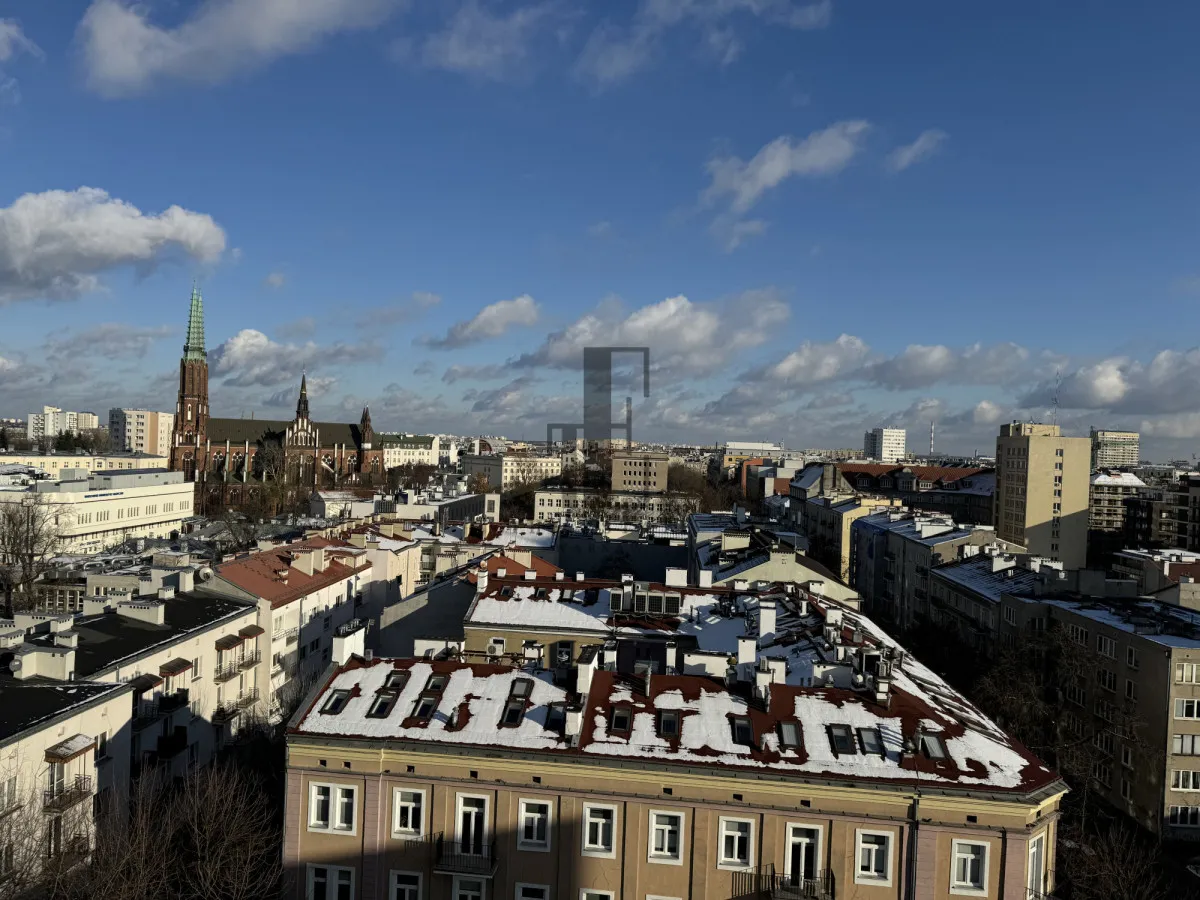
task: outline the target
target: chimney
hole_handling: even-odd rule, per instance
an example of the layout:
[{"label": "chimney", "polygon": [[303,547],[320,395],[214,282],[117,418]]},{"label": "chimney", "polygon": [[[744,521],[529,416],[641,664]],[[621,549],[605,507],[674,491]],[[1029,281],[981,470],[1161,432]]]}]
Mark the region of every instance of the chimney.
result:
[{"label": "chimney", "polygon": [[565,577],[565,572],[559,571],[555,573],[555,581],[564,581]]},{"label": "chimney", "polygon": [[108,611],[110,607],[108,596],[84,598],[83,604],[82,615],[86,617],[101,614]]},{"label": "chimney", "polygon": [[599,648],[594,645],[589,645],[582,648],[577,665],[577,684],[576,688],[579,694],[585,697],[590,693],[593,676],[599,664]]},{"label": "chimney", "polygon": [[78,647],[78,633],[72,630],[57,632],[54,636],[54,646],[70,648],[74,649]]},{"label": "chimney", "polygon": [[581,571],[575,573],[575,578],[576,582],[583,582],[585,579],[585,573]]},{"label": "chimney", "polygon": [[622,574],[621,579],[622,584],[632,584],[634,579],[632,574]]},{"label": "chimney", "polygon": [[740,592],[744,592],[749,590],[749,581],[742,579],[738,579],[734,581],[733,586],[734,590]]},{"label": "chimney", "polygon": [[665,645],[666,655],[666,669],[665,674],[669,675],[676,674],[678,670],[677,661],[678,663],[677,643],[673,640],[668,640]]},{"label": "chimney", "polygon": [[698,586],[702,588],[711,588],[713,585],[713,572],[709,569],[700,569],[698,575]]},{"label": "chimney", "polygon": [[291,563],[292,567],[303,573],[311,576],[313,573],[313,558],[310,551],[299,551],[294,554]]},{"label": "chimney", "polygon": [[775,600],[761,600],[759,604],[758,631],[760,641],[775,634],[777,621],[777,605]]},{"label": "chimney", "polygon": [[532,569],[526,569],[524,572],[524,581],[532,581],[536,580],[537,576],[536,570]]},{"label": "chimney", "polygon": [[682,568],[667,568],[665,571],[665,585],[673,587],[683,587],[687,586],[687,570]]},{"label": "chimney", "polygon": [[337,665],[344,665],[352,655],[364,656],[366,627],[362,620],[353,620],[335,631],[332,641],[331,659]]},{"label": "chimney", "polygon": [[737,654],[737,661],[739,666],[748,665],[753,665],[755,661],[757,653],[757,641],[755,637],[748,635],[742,635],[738,637]]},{"label": "chimney", "polygon": [[508,575],[506,567],[499,567],[496,572],[497,577],[501,579],[505,578]]},{"label": "chimney", "polygon": [[194,571],[191,569],[183,569],[178,574],[178,593],[190,592],[194,587]]},{"label": "chimney", "polygon": [[486,566],[480,566],[476,571],[476,596],[480,596],[484,594],[488,588],[489,578],[489,574]]},{"label": "chimney", "polygon": [[164,601],[174,599],[175,595],[175,588],[164,586],[159,588],[157,595],[159,600]]},{"label": "chimney", "polygon": [[365,549],[367,542],[367,537],[365,533],[356,532],[349,535],[348,540],[351,546],[358,548]]},{"label": "chimney", "polygon": [[165,605],[159,600],[152,601],[125,601],[117,603],[117,614],[154,625],[165,625]]}]

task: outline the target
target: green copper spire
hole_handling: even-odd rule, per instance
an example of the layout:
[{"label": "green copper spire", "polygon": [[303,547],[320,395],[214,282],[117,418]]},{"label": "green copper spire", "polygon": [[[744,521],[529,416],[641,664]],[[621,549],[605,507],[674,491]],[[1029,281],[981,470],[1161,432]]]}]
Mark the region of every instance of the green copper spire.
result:
[{"label": "green copper spire", "polygon": [[203,300],[198,286],[194,283],[191,297],[189,317],[186,340],[184,347],[184,360],[206,360],[204,329]]}]

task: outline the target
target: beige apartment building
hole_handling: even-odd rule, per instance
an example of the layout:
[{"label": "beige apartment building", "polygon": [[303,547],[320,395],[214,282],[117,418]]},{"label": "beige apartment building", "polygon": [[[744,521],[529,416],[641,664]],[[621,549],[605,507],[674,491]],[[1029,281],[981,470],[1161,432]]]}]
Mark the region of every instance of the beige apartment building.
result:
[{"label": "beige apartment building", "polygon": [[142,452],[165,457],[169,456],[175,414],[150,410],[114,408],[109,411],[109,429],[111,445],[118,450]]},{"label": "beige apartment building", "polygon": [[891,508],[901,509],[902,501],[898,498],[840,496],[834,495],[810,498],[804,503],[800,521],[802,530],[809,542],[809,555],[835,572],[843,582],[851,583],[851,525],[859,518]]},{"label": "beige apartment building", "polygon": [[10,464],[31,467],[57,476],[61,471],[70,469],[91,472],[106,472],[116,470],[168,469],[168,459],[166,455],[114,452],[100,455],[63,453],[43,454],[0,452],[0,465]]},{"label": "beige apartment building", "polygon": [[783,592],[774,603],[760,602],[734,630],[713,625],[705,641],[722,653],[662,640],[662,666],[641,659],[643,639],[635,636],[628,654],[623,639],[578,647],[566,674],[557,678],[533,659],[469,664],[455,659],[351,659],[332,668],[289,724],[284,853],[286,897],[427,900],[639,900],[781,896],[816,900],[969,896],[1025,900],[1052,892],[1061,780],[865,619],[842,608]]},{"label": "beige apartment building", "polygon": [[1090,587],[1078,580],[1089,573],[1047,573],[1035,590],[1003,595],[1001,629],[1013,644],[1029,632],[1059,626],[1082,651],[1087,662],[1082,680],[1064,685],[1068,709],[1061,727],[1097,748],[1091,786],[1110,804],[1136,820],[1140,825],[1168,840],[1200,841],[1200,612],[1149,599],[1133,600],[1133,584],[1128,582],[1124,597],[1104,597],[1103,573],[1094,573]]},{"label": "beige apartment building", "polygon": [[1140,491],[1146,488],[1145,483],[1131,473],[1101,471],[1091,476],[1089,498],[1089,530],[1124,533],[1128,501],[1138,496]]},{"label": "beige apartment building", "polygon": [[507,490],[516,484],[540,484],[547,479],[562,475],[562,459],[558,456],[539,456],[511,453],[497,454],[460,454],[459,459],[463,473],[469,477],[480,473],[487,478],[490,490]]},{"label": "beige apartment building", "polygon": [[666,493],[668,486],[669,453],[661,452],[622,450],[613,450],[611,458],[611,486],[614,491],[624,491],[658,493]]},{"label": "beige apartment building", "polygon": [[1063,437],[1059,426],[1034,423],[1012,422],[1001,427],[996,447],[997,480],[995,498],[996,533],[1003,540],[1026,548],[1030,554],[1063,562],[1067,569],[1082,568],[1086,563],[1089,504],[1090,444],[1089,439]]},{"label": "beige apartment building", "polygon": [[1093,470],[1112,468],[1130,468],[1138,466],[1140,462],[1140,436],[1138,432],[1128,431],[1096,430],[1093,426],[1090,430],[1091,452],[1091,466]]}]

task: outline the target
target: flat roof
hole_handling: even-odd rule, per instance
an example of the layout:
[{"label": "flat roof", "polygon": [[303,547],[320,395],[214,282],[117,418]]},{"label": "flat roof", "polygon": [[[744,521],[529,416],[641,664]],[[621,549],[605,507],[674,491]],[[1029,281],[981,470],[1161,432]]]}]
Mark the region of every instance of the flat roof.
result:
[{"label": "flat roof", "polygon": [[85,707],[93,702],[116,696],[131,689],[127,683],[58,682],[42,679],[18,680],[6,671],[0,678],[0,742],[6,741],[56,717]]}]

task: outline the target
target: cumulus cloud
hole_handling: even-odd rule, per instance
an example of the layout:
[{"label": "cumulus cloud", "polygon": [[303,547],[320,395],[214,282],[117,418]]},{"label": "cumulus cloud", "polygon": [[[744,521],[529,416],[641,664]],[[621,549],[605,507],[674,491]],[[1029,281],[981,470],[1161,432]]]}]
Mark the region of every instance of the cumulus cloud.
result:
[{"label": "cumulus cloud", "polygon": [[893,172],[900,172],[934,155],[949,136],[946,132],[936,129],[929,129],[922,132],[912,143],[896,147],[888,156],[886,162],[887,168]]},{"label": "cumulus cloud", "polygon": [[761,374],[766,378],[793,386],[800,386],[829,381],[842,377],[859,369],[869,352],[869,347],[861,338],[843,333],[835,341],[827,342],[806,341],[778,362],[766,368]]},{"label": "cumulus cloud", "polygon": [[316,319],[311,316],[303,316],[289,322],[282,323],[274,329],[278,336],[285,338],[301,338],[313,336],[316,329]]},{"label": "cumulus cloud", "polygon": [[379,359],[382,355],[382,349],[374,343],[350,344],[339,342],[325,346],[319,346],[311,341],[304,344],[287,344],[274,341],[261,332],[253,329],[243,329],[209,353],[210,372],[228,385],[239,387],[262,386],[274,386],[298,381],[302,370],[317,365],[347,365]]},{"label": "cumulus cloud", "polygon": [[485,307],[471,319],[455,323],[441,338],[427,337],[422,341],[428,345],[440,349],[453,349],[499,337],[513,327],[530,326],[536,323],[539,317],[539,307],[532,297],[526,294],[510,300],[497,301]]},{"label": "cumulus cloud", "polygon": [[[264,405],[273,407],[294,408],[298,400],[299,394],[299,389],[297,385],[289,385],[271,394],[263,400]],[[307,392],[311,400],[318,400],[328,395],[338,383],[336,377],[312,376],[305,379]]]},{"label": "cumulus cloud", "polygon": [[846,120],[812,133],[801,141],[785,134],[764,145],[748,162],[736,156],[718,156],[709,160],[706,168],[711,181],[699,197],[702,207],[724,207],[711,224],[711,231],[729,251],[734,249],[747,239],[764,233],[768,223],[761,219],[744,219],[745,215],[771,190],[792,177],[818,178],[833,175],[843,170],[860,151],[870,126],[865,120]]},{"label": "cumulus cloud", "polygon": [[286,282],[286,277],[284,273],[276,271],[270,273],[265,277],[263,282],[265,286],[274,289],[282,288]]},{"label": "cumulus cloud", "polygon": [[590,36],[576,65],[576,75],[599,90],[624,80],[651,64],[661,47],[664,37],[672,30],[682,26],[690,26],[698,32],[701,43],[720,64],[729,64],[741,53],[741,42],[729,22],[736,17],[756,18],[774,26],[797,30],[810,30],[827,27],[832,17],[832,0],[813,2],[794,2],[790,0],[642,0],[631,23],[624,25],[606,22],[597,27]]},{"label": "cumulus cloud", "polygon": [[[1117,414],[1144,415],[1182,413],[1200,410],[1200,347],[1187,350],[1162,350],[1146,362],[1127,356],[1115,356],[1083,364],[1063,372],[1057,390],[1059,406],[1069,409],[1104,410]],[[1020,401],[1023,406],[1049,405],[1055,394],[1055,381],[1047,378],[1025,394]]]},{"label": "cumulus cloud", "polygon": [[652,370],[670,379],[719,371],[738,353],[766,342],[791,313],[774,288],[744,292],[722,303],[708,304],[694,303],[681,294],[627,313],[612,303],[582,317],[561,331],[550,334],[538,349],[515,360],[514,365],[577,369],[581,367],[583,348],[590,346],[646,346],[650,348]]},{"label": "cumulus cloud", "polygon": [[448,367],[442,376],[442,381],[448,384],[452,384],[465,380],[492,380],[507,377],[512,373],[512,367],[504,364],[472,365],[455,364]]},{"label": "cumulus cloud", "polygon": [[[427,67],[498,80],[525,74],[536,59],[534,41],[560,18],[557,3],[549,2],[515,8],[507,14],[495,13],[474,0],[469,0],[453,14],[445,29],[426,38],[420,50],[419,61]],[[401,42],[396,49],[403,54],[405,45]]]},{"label": "cumulus cloud", "polygon": [[901,390],[925,387],[942,382],[995,384],[1008,382],[1026,370],[1030,352],[1017,344],[1007,343],[986,347],[978,343],[959,350],[942,345],[910,345],[897,355],[873,362],[867,366],[864,373],[867,379],[888,389]]},{"label": "cumulus cloud", "polygon": [[10,207],[0,209],[0,303],[38,298],[71,299],[99,287],[99,273],[121,266],[133,265],[146,270],[178,251],[202,262],[217,259],[225,247],[225,233],[210,216],[173,206],[158,214],[146,214],[133,205],[111,197],[103,190],[83,187],[73,191],[56,190],[20,196]]},{"label": "cumulus cloud", "polygon": [[301,0],[203,0],[178,26],[168,28],[151,22],[149,5],[122,0],[93,0],[78,27],[77,38],[82,46],[88,86],[107,97],[137,94],[168,79],[213,84],[240,72],[256,68],[284,56],[309,50],[326,38],[342,32],[375,27],[401,4],[396,0],[323,0],[314,3]]},{"label": "cumulus cloud", "polygon": [[43,351],[48,359],[59,361],[88,356],[101,356],[118,359],[143,358],[154,344],[172,334],[173,330],[170,326],[143,327],[113,323],[104,323],[81,330],[48,337]]}]

